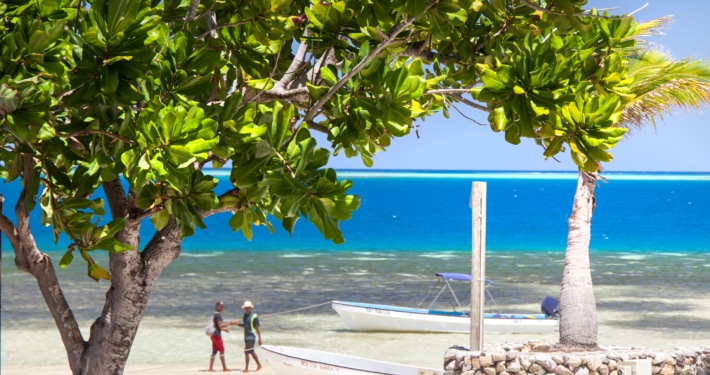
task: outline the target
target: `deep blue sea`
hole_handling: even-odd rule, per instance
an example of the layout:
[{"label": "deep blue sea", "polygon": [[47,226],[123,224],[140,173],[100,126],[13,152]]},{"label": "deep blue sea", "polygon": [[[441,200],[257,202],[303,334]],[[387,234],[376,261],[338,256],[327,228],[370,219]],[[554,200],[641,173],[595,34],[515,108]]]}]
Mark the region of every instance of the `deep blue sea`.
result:
[{"label": "deep blue sea", "polygon": [[[196,235],[183,241],[183,251],[288,251],[321,250],[344,251],[351,250],[404,251],[466,250],[471,248],[471,211],[469,201],[472,181],[487,183],[487,199],[486,242],[488,251],[563,251],[566,245],[567,225],[576,184],[576,173],[524,172],[373,171],[342,171],[339,176],[355,182],[351,192],[362,197],[361,206],[350,220],[341,223],[346,241],[343,245],[335,245],[325,239],[304,219],[299,220],[292,238],[273,220],[277,232],[272,235],[263,227],[256,228],[253,241],[246,241],[239,232],[232,232],[226,223],[228,215],[218,215],[206,219],[207,230],[198,230]],[[597,204],[592,223],[591,251],[627,251],[710,252],[710,173],[606,173],[606,182],[600,181],[596,189]],[[43,251],[65,249],[67,242],[53,243],[49,228],[41,228],[38,223],[39,210],[34,211],[35,237]],[[6,199],[4,212],[10,215],[18,192],[18,183],[0,185]],[[147,239],[151,232],[151,225],[147,221],[141,238]],[[221,186],[228,187],[227,177],[221,176]],[[3,237],[3,251],[9,250],[9,243]]]},{"label": "deep blue sea", "polygon": [[[419,335],[382,335],[347,332],[327,302],[337,300],[414,306],[435,282],[434,272],[471,272],[471,212],[469,201],[473,181],[487,183],[486,253],[485,277],[494,282],[488,288],[496,300],[486,300],[486,312],[536,313],[544,295],[559,296],[569,217],[576,185],[577,173],[513,172],[373,171],[340,171],[339,177],[353,180],[352,192],[363,199],[352,219],[341,223],[346,242],[338,246],[327,241],[305,220],[299,221],[291,238],[275,220],[276,234],[258,227],[251,242],[227,226],[228,214],[206,219],[207,229],[184,241],[182,254],[164,271],[153,290],[137,342],[138,361],[180,361],[206,358],[203,322],[212,312],[215,299],[227,302],[227,320],[238,317],[242,300],[255,301],[269,343],[338,351],[387,360],[402,360],[402,347],[412,348],[412,363],[428,354],[432,363],[439,364],[446,345],[467,343],[465,335],[454,340],[444,336],[424,339]],[[597,186],[590,255],[600,328],[600,344],[667,346],[710,344],[710,224],[710,173],[605,173]],[[12,250],[3,235],[2,252],[2,341],[14,344],[2,346],[3,363],[28,364],[66,363],[53,323],[31,276],[15,269]],[[101,311],[108,283],[97,283],[86,276],[86,264],[77,261],[64,270],[56,266],[66,245],[66,238],[54,245],[48,228],[40,228],[38,209],[31,224],[40,249],[51,256],[67,298],[85,331]],[[3,212],[11,217],[19,185],[0,184],[5,199]],[[151,224],[147,221],[141,236],[144,245],[150,238]],[[95,261],[107,267],[106,254],[94,252]],[[39,342],[44,356],[27,356],[28,351],[35,352]],[[509,336],[487,336],[488,341],[510,340]],[[11,327],[33,327],[31,333]],[[555,341],[555,333],[542,338]],[[528,336],[511,340],[524,343]]]}]

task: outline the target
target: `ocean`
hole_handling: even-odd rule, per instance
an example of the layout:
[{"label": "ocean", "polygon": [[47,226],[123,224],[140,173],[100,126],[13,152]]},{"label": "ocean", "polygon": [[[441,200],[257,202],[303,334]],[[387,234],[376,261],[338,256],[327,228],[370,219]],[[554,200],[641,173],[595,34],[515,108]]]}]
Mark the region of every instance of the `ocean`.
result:
[{"label": "ocean", "polygon": [[[327,302],[341,300],[410,306],[416,304],[435,282],[434,272],[471,272],[471,211],[469,201],[472,181],[487,182],[486,273],[495,302],[487,301],[486,312],[539,312],[539,303],[545,295],[558,296],[570,212],[576,184],[576,173],[542,172],[377,171],[341,171],[338,176],[355,182],[351,191],[363,200],[351,220],[340,223],[346,240],[341,246],[329,243],[305,220],[299,220],[292,238],[274,220],[275,234],[258,227],[251,242],[229,228],[224,215],[206,219],[207,229],[184,241],[182,255],[165,270],[153,292],[128,363],[194,362],[205,366],[210,344],[202,331],[217,299],[226,301],[225,319],[240,319],[242,301],[252,300],[262,321],[265,343],[297,346],[438,367],[448,345],[468,345],[467,335],[368,333],[347,331]],[[605,173],[597,188],[590,254],[599,320],[600,345],[669,347],[710,345],[710,189],[710,173]],[[67,363],[56,329],[31,277],[15,269],[12,250],[3,235],[2,244],[2,366],[16,366]],[[56,267],[71,305],[86,333],[93,319],[99,315],[108,283],[88,279],[85,266],[77,261],[66,269]],[[37,244],[58,263],[67,241],[54,244],[47,228],[40,228],[37,215],[33,220]],[[0,185],[5,200],[3,212],[11,215],[18,187],[15,183]],[[240,334],[234,334],[226,343],[233,362],[242,361]],[[486,335],[484,342],[526,342],[531,336]],[[556,342],[557,333],[533,338]],[[151,226],[147,222],[141,237],[147,242]],[[107,256],[96,253],[97,262],[106,265]]]}]

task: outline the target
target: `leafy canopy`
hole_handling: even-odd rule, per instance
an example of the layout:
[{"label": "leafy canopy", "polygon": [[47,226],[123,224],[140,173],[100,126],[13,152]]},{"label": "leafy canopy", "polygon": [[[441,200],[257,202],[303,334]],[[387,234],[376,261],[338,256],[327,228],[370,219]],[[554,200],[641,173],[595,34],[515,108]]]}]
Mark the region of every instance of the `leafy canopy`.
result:
[{"label": "leafy canopy", "polygon": [[[3,123],[0,175],[9,182],[20,177],[27,192],[24,203],[30,211],[39,202],[44,224],[53,226],[55,237],[64,232],[73,242],[61,264],[70,264],[77,249],[88,263],[92,278],[109,277],[87,254],[93,250],[123,251],[134,248],[115,239],[128,221],[148,217],[158,231],[174,221],[184,237],[193,235],[206,216],[228,211],[230,227],[251,240],[253,225],[264,225],[272,231],[271,215],[290,233],[300,217],[307,218],[328,240],[344,242],[338,223],[349,218],[360,200],[348,192],[352,182],[340,179],[326,166],[331,152],[317,145],[311,131],[327,132],[330,148],[371,166],[373,155],[389,146],[393,138],[408,135],[418,121],[456,105],[486,112],[492,129],[514,145],[529,137],[542,146],[545,159],[567,150],[580,169],[591,171],[612,158],[609,151],[627,130],[616,126],[623,108],[632,98],[623,49],[630,46],[637,24],[629,17],[611,17],[582,9],[586,0],[433,0],[313,0],[230,0],[200,1],[96,0],[12,0],[1,3],[0,114]],[[96,188],[118,179],[128,184],[129,217],[114,217],[106,224],[104,201],[94,198]],[[232,186],[226,193],[216,194],[214,170],[227,169]]]}]

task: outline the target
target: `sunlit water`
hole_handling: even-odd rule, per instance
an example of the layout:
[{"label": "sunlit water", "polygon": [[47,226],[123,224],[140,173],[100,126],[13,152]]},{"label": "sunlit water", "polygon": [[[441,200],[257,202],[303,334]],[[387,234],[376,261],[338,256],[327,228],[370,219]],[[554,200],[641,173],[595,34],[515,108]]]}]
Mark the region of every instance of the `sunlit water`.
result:
[{"label": "sunlit water", "polygon": [[[306,223],[300,221],[292,238],[277,229],[276,236],[257,229],[253,242],[247,242],[224,225],[225,218],[210,218],[207,223],[210,228],[185,241],[182,255],[165,270],[154,289],[128,363],[202,363],[209,357],[210,343],[203,331],[216,300],[226,301],[225,319],[241,319],[241,302],[252,299],[261,318],[265,343],[296,346],[440,368],[444,351],[451,345],[469,345],[468,334],[365,333],[348,331],[327,302],[340,300],[414,306],[435,283],[434,272],[471,272],[471,214],[468,204],[471,180],[486,180],[488,185],[486,278],[493,281],[489,288],[493,298],[486,301],[486,312],[539,312],[539,303],[545,295],[559,296],[569,213],[575,184],[575,174],[459,174],[406,172],[387,174],[344,174],[355,181],[354,192],[362,196],[362,204],[352,220],[341,224],[347,243],[337,246],[324,240]],[[592,224],[591,265],[599,319],[599,342],[603,345],[637,346],[659,348],[710,346],[710,175],[619,175],[597,187],[597,205]],[[2,366],[67,364],[57,330],[31,276],[15,269],[10,244],[3,238],[2,265]],[[56,266],[66,242],[54,245],[48,232],[36,231],[40,247],[52,256],[65,292],[86,336],[93,320],[100,314],[108,282],[97,283],[86,276],[86,266],[77,261],[65,270]],[[530,339],[558,340],[557,333],[542,335],[485,335],[485,343],[526,342]],[[242,337],[239,329],[226,336],[228,358],[242,359]],[[17,191],[2,185],[6,215]],[[459,297],[466,299],[468,285],[459,285]],[[106,267],[106,255],[94,254],[98,262]],[[443,300],[442,307],[449,307],[452,300]]]}]

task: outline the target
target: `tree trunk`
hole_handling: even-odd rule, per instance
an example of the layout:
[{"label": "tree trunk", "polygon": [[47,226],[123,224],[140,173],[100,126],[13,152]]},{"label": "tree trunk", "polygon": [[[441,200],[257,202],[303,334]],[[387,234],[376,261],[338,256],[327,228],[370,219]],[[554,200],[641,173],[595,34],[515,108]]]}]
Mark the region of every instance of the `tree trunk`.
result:
[{"label": "tree trunk", "polygon": [[111,278],[111,284],[107,292],[104,307],[100,317],[92,324],[88,342],[84,340],[75,317],[61,289],[57,275],[50,258],[39,250],[30,230],[29,213],[24,205],[25,189],[21,193],[15,208],[15,213],[18,221],[16,226],[0,211],[0,225],[10,241],[15,253],[15,263],[18,268],[33,275],[37,281],[39,289],[55,322],[66,350],[71,371],[76,375],[119,375],[123,374],[130,350],[147,306],[148,299],[153,286],[162,272],[180,254],[181,236],[180,228],[172,219],[162,231],[156,233],[141,253],[137,250],[140,246],[139,231],[143,212],[139,210],[130,215],[133,199],[126,200],[119,180],[118,183],[105,183],[104,187],[114,217],[127,217],[126,227],[117,234],[117,239],[133,246],[134,250],[109,255]]},{"label": "tree trunk", "polygon": [[[82,375],[103,374],[122,375],[141,320],[144,316],[150,294],[155,283],[162,272],[180,253],[179,227],[172,221],[167,227],[157,233],[142,252],[128,251],[117,254],[110,254],[111,286],[106,295],[106,300],[102,314],[92,325],[89,343],[85,356],[86,360],[86,367]],[[127,226],[120,234],[122,242],[137,245],[139,232],[138,222],[134,222],[131,227]]]},{"label": "tree trunk", "polygon": [[584,172],[580,170],[578,174],[578,181],[571,215],[568,221],[569,228],[563,273],[561,283],[560,306],[560,344],[570,346],[589,348],[596,348],[598,330],[595,299],[592,282],[589,255],[589,249],[591,234],[591,220],[595,204],[594,190],[597,179],[597,173]]}]

